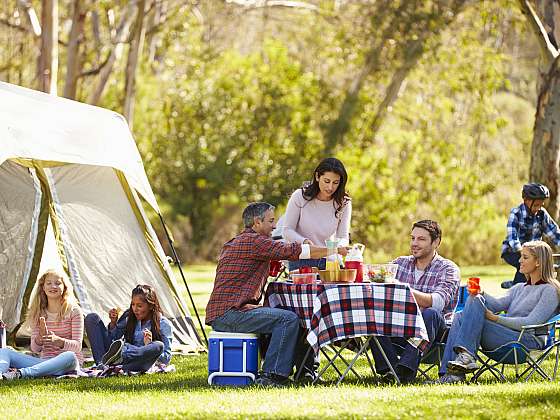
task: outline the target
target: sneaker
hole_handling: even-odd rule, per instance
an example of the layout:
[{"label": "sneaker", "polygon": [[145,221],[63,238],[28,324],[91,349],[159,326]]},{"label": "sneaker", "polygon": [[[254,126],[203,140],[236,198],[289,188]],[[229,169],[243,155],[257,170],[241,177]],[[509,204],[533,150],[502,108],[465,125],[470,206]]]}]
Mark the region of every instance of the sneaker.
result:
[{"label": "sneaker", "polygon": [[297,383],[301,385],[319,385],[324,383],[324,381],[320,378],[319,378],[317,373],[316,373],[307,372],[303,374],[298,378]]},{"label": "sneaker", "polygon": [[457,374],[447,373],[439,378],[438,380],[433,382],[433,384],[449,384],[460,383],[465,382],[466,379],[464,374]]},{"label": "sneaker", "polygon": [[124,341],[119,339],[112,342],[107,352],[103,355],[102,359],[101,364],[106,365],[115,365],[122,364],[123,359],[122,358],[122,352]]},{"label": "sneaker", "polygon": [[464,374],[467,373],[471,373],[479,369],[479,367],[475,359],[472,355],[464,351],[459,353],[455,360],[448,362],[447,367],[449,372],[454,373],[460,373]]},{"label": "sneaker", "polygon": [[288,386],[290,382],[289,378],[274,374],[270,373],[263,373],[255,380],[254,384],[258,386],[269,388],[280,388]]},{"label": "sneaker", "polygon": [[12,370],[2,373],[1,376],[2,379],[7,380],[21,379],[22,377],[21,373],[20,371],[16,369],[17,370]]},{"label": "sneaker", "polygon": [[509,280],[510,281],[505,281],[501,283],[501,288],[505,289],[509,289],[514,285],[513,281]]}]

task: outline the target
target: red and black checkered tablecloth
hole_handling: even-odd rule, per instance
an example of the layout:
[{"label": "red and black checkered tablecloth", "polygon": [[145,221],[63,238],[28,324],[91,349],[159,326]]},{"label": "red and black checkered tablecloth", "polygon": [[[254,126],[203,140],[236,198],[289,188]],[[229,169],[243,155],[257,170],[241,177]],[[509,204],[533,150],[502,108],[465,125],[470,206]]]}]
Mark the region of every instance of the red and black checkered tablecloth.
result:
[{"label": "red and black checkered tablecloth", "polygon": [[309,332],[306,338],[316,353],[319,348],[336,341],[355,337],[372,335],[409,338],[422,352],[428,344],[428,337],[422,315],[408,284],[387,284],[365,283],[343,284],[294,284],[282,282],[269,283],[266,293],[266,300],[269,306],[295,312]]}]

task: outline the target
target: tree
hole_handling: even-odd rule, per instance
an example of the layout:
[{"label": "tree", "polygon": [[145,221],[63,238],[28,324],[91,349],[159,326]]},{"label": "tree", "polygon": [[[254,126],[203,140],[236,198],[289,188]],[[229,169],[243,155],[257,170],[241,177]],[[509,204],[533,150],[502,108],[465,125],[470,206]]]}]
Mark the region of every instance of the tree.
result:
[{"label": "tree", "polygon": [[56,94],[57,90],[58,54],[58,0],[42,0],[41,21],[42,25],[41,40],[41,50],[39,58],[38,71],[38,89],[44,92]]},{"label": "tree", "polygon": [[560,186],[560,64],[559,60],[560,52],[558,48],[560,44],[560,0],[537,0],[537,8],[543,18],[541,19],[528,0],[519,0],[520,7],[525,15],[530,26],[539,43],[542,61],[539,73],[540,80],[537,85],[538,93],[531,151],[531,160],[529,174],[530,180],[546,184],[550,190],[551,196],[546,208],[555,220],[560,216],[560,202],[559,198]]}]

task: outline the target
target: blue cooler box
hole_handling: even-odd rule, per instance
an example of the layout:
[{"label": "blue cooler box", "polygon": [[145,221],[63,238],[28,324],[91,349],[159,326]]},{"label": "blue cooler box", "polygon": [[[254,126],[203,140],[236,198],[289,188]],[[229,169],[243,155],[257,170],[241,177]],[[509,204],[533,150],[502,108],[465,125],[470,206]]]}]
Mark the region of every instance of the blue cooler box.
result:
[{"label": "blue cooler box", "polygon": [[208,368],[209,375],[208,382],[211,385],[223,385],[244,386],[252,384],[257,376],[258,368],[258,340],[257,335],[244,333],[231,333],[212,331],[209,337]]}]

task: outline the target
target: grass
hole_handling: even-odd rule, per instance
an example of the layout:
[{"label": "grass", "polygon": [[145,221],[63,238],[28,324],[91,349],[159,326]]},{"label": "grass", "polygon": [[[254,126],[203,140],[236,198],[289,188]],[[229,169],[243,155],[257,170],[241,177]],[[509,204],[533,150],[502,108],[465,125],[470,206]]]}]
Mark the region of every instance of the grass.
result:
[{"label": "grass", "polygon": [[[560,395],[557,384],[536,380],[525,383],[498,384],[489,377],[480,384],[435,386],[419,385],[400,387],[379,385],[368,371],[367,363],[361,361],[357,370],[364,375],[363,383],[350,376],[341,386],[296,387],[284,389],[267,390],[252,388],[216,388],[207,386],[206,354],[196,356],[174,357],[173,362],[177,368],[177,373],[164,375],[147,375],[129,378],[125,377],[100,379],[56,380],[44,379],[0,382],[0,419],[47,418],[65,419],[86,418],[233,418],[403,418],[477,418],[494,419],[517,418],[553,418],[560,408]],[[186,273],[191,292],[201,315],[212,287],[214,266],[189,266]],[[463,277],[479,276],[484,289],[494,294],[499,290],[499,282],[512,276],[512,271],[507,267],[468,267],[463,270]],[[331,374],[326,380],[335,380]]]}]

